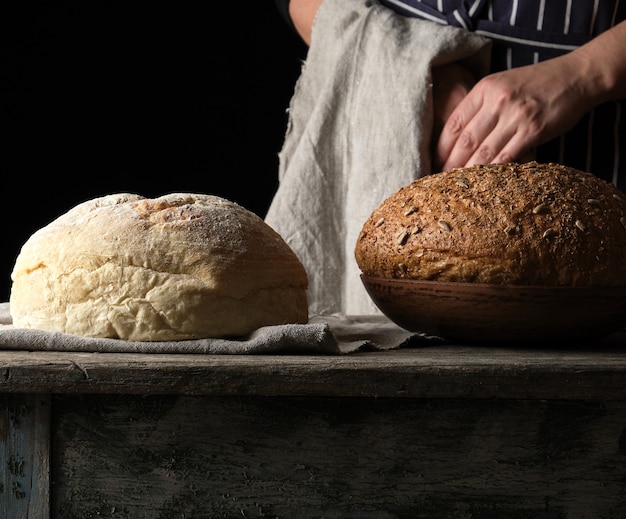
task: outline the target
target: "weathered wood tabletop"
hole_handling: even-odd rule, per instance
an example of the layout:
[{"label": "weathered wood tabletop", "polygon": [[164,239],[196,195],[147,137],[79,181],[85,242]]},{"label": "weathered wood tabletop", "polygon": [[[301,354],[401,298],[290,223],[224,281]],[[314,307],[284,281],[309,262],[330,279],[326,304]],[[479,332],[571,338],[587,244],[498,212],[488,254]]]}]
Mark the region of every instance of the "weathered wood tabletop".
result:
[{"label": "weathered wood tabletop", "polygon": [[588,344],[556,344],[481,346],[446,345],[365,352],[343,355],[232,355],[136,354],[0,351],[0,392],[15,393],[150,394],[267,396],[299,396],[461,398],[621,399],[626,399],[626,331]]},{"label": "weathered wood tabletop", "polygon": [[557,344],[477,346],[445,345],[337,355],[185,355],[0,351],[0,392],[4,403],[0,418],[0,517],[13,519],[144,518],[383,518],[622,518],[626,505],[626,333],[619,333],[591,344]]}]

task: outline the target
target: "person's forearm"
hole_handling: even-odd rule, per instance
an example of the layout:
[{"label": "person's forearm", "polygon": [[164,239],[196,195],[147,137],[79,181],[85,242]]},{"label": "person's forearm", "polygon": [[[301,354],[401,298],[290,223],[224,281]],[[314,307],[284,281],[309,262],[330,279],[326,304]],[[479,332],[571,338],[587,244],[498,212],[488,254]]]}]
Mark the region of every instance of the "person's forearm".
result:
[{"label": "person's forearm", "polygon": [[316,13],[323,0],[290,0],[289,9],[289,13],[296,29],[306,44],[310,46],[311,40],[311,30]]},{"label": "person's forearm", "polygon": [[573,59],[586,81],[587,96],[596,104],[611,100],[626,99],[626,57],[624,53],[626,46],[626,22],[623,22],[601,34],[585,45],[569,54],[569,58]]}]

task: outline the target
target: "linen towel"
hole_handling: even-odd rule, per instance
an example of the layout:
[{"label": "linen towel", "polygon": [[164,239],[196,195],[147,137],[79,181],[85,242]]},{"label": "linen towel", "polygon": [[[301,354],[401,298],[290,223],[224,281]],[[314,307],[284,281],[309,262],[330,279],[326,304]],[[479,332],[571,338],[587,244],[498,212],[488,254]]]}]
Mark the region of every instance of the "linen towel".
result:
[{"label": "linen towel", "polygon": [[313,26],[311,44],[290,104],[288,125],[283,146],[279,154],[279,186],[266,216],[266,222],[282,235],[303,263],[309,275],[309,301],[311,314],[379,315],[362,285],[359,270],[354,259],[354,248],[362,225],[376,207],[393,192],[430,171],[429,149],[432,126],[431,67],[462,60],[479,78],[487,72],[490,48],[487,40],[464,30],[397,14],[373,0],[325,0],[319,9]]},{"label": "linen towel", "polygon": [[309,324],[269,326],[260,328],[246,337],[223,339],[212,338],[193,340],[153,342],[131,341],[107,338],[92,338],[32,329],[20,329],[12,327],[9,303],[0,303],[0,350],[59,351],[114,353],[156,353],[205,354],[346,354],[360,351],[387,350],[412,345],[438,344],[441,339],[407,331],[397,326],[386,318],[373,316],[361,318],[354,318],[338,315],[312,317]]}]

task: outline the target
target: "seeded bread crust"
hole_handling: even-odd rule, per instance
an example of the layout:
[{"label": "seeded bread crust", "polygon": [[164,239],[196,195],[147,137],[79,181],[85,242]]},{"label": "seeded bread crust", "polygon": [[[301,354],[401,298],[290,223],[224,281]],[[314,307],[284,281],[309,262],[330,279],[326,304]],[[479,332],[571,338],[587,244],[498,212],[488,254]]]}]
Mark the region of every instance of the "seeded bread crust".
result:
[{"label": "seeded bread crust", "polygon": [[375,277],[500,284],[555,286],[626,286],[626,196],[614,186],[590,174],[557,164],[530,162],[487,165],[456,169],[420,178],[391,195],[372,214],[364,224],[355,246],[355,258],[362,273]]}]

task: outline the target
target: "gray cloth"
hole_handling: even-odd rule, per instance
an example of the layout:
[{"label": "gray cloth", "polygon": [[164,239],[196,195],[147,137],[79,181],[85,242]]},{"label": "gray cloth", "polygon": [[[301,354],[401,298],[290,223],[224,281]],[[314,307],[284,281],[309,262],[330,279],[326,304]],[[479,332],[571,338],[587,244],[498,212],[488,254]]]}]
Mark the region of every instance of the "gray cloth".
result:
[{"label": "gray cloth", "polygon": [[59,351],[114,353],[243,354],[345,354],[363,350],[387,350],[421,342],[426,344],[439,341],[439,339],[406,331],[385,318],[368,317],[360,318],[350,318],[338,315],[312,317],[309,324],[270,326],[261,328],[246,337],[227,339],[208,338],[195,340],[152,342],[129,341],[107,338],[92,338],[32,329],[20,329],[12,327],[9,303],[0,303],[0,350]]},{"label": "gray cloth", "polygon": [[288,128],[280,155],[279,186],[265,220],[282,235],[304,264],[309,276],[309,301],[312,314],[370,315],[379,313],[363,288],[354,256],[356,240],[365,220],[386,197],[430,170],[429,142],[432,126],[431,66],[462,61],[480,77],[487,72],[489,49],[487,40],[463,30],[413,18],[402,17],[372,0],[325,0],[317,13],[313,28],[311,44],[290,104]]}]

